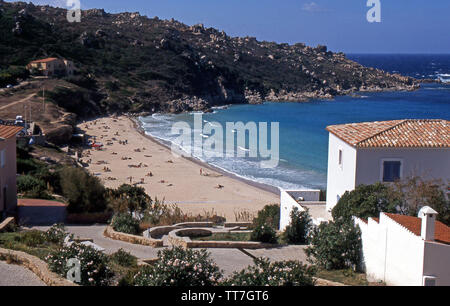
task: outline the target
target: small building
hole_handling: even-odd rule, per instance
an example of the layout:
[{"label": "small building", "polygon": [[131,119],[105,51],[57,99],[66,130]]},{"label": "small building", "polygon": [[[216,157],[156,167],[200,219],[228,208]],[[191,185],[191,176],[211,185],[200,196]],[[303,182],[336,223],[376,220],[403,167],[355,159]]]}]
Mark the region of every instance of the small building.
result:
[{"label": "small building", "polygon": [[368,279],[372,281],[383,281],[388,285],[417,286],[450,286],[450,227],[436,220],[437,213],[429,207],[423,207],[419,213],[419,217],[385,213],[381,213],[379,218],[370,218],[366,220],[355,217],[355,223],[360,227],[362,234],[362,267],[366,272]]},{"label": "small building", "polygon": [[24,127],[12,125],[0,125],[0,219],[15,213],[17,205],[17,194],[16,175],[17,171],[16,152],[16,136]]},{"label": "small building", "polygon": [[345,192],[354,190],[356,186],[363,184],[367,185],[379,182],[389,183],[409,177],[418,176],[424,179],[441,179],[445,182],[450,180],[450,126],[448,120],[416,120],[406,119],[378,122],[372,122],[356,123],[328,126],[329,136],[328,173],[327,182],[327,210],[331,210],[336,205],[340,198]]},{"label": "small building", "polygon": [[32,225],[51,225],[65,222],[67,214],[67,204],[55,201],[48,200],[32,199],[18,199],[18,217],[21,224]]},{"label": "small building", "polygon": [[285,190],[280,188],[280,231],[284,231],[291,221],[290,215],[293,209],[296,208],[300,211],[308,210],[313,220],[313,223],[317,225],[324,221],[327,221],[331,219],[331,215],[326,211],[325,206],[325,202],[320,202],[320,190]]},{"label": "small building", "polygon": [[48,77],[59,76],[70,76],[74,74],[74,66],[73,62],[65,59],[61,59],[52,57],[52,58],[41,59],[30,62],[27,67],[30,71],[35,70],[39,71],[43,75]]}]

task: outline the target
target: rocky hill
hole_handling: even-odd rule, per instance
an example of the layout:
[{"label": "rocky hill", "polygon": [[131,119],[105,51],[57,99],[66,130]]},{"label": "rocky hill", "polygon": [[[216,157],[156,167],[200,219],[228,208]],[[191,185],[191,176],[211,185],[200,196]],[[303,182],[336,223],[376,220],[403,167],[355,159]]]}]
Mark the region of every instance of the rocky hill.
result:
[{"label": "rocky hill", "polygon": [[66,18],[66,10],[47,6],[37,6],[21,2],[9,3],[0,1],[0,69],[6,69],[12,66],[27,64],[31,60],[51,56],[62,57],[74,61],[79,75],[68,80],[94,93],[95,99],[76,111],[81,115],[88,115],[92,112],[126,112],[161,111],[178,112],[192,110],[207,110],[212,106],[236,103],[259,103],[263,101],[304,101],[315,97],[328,98],[358,91],[413,90],[419,86],[414,79],[362,66],[346,58],[343,53],[335,53],[328,51],[326,46],[309,47],[301,43],[290,45],[256,40],[252,37],[230,37],[226,33],[199,25],[189,26],[174,20],[161,20],[157,18],[148,18],[137,13],[110,14],[100,9],[82,11],[81,23],[69,23]]}]

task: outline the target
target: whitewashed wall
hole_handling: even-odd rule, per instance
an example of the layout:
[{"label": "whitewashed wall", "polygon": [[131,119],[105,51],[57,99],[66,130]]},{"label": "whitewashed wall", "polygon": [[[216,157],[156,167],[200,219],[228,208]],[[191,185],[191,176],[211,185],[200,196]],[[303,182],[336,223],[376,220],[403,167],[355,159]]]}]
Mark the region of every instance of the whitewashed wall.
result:
[{"label": "whitewashed wall", "polygon": [[413,148],[408,149],[400,148],[371,148],[369,149],[358,149],[357,156],[356,179],[356,186],[362,184],[372,184],[382,180],[382,162],[386,159],[396,159],[401,160],[402,164],[401,171],[402,178],[414,176],[419,176],[424,179],[435,179],[450,180],[450,149],[445,149],[423,148],[425,149]]},{"label": "whitewashed wall", "polygon": [[292,210],[296,207],[300,210],[298,211],[304,211],[303,207],[302,207],[290,196],[286,190],[280,189],[280,231],[284,231],[286,227],[290,224],[290,214]]},{"label": "whitewashed wall", "polygon": [[[338,197],[340,197],[347,191],[352,191],[355,187],[356,159],[356,149],[351,146],[337,137],[330,133],[329,138],[328,172],[327,179],[327,203],[326,207],[329,211],[338,203]],[[342,166],[339,165],[339,150],[342,150]]]},{"label": "whitewashed wall", "polygon": [[391,219],[382,213],[379,224],[370,217],[367,224],[355,217],[355,222],[360,228],[362,233],[363,255],[362,265],[366,273],[369,280],[376,281],[384,281],[387,285],[423,286],[423,276],[433,276],[437,277],[437,286],[450,285],[450,245],[432,242],[425,242],[421,237],[416,235],[401,225]]},{"label": "whitewashed wall", "polygon": [[446,245],[441,243],[431,242],[425,241],[425,247],[424,266],[423,271],[424,275],[429,276],[433,276],[437,277],[437,286],[450,286],[450,245]]}]

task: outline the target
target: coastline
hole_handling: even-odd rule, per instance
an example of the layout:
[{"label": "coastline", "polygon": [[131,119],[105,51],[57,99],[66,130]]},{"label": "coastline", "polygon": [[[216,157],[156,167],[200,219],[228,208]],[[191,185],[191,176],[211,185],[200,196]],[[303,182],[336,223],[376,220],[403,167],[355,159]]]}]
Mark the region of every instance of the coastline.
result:
[{"label": "coastline", "polygon": [[[278,196],[280,195],[280,191],[277,187],[262,183],[250,180],[236,175],[231,172],[226,171],[215,166],[202,161],[196,158],[192,157],[188,157],[182,156],[182,158],[186,160],[194,163],[204,168],[218,173],[222,175],[230,178],[244,183],[253,187],[258,188],[264,191],[272,193]],[[137,132],[151,141],[156,144],[169,150],[171,149],[170,146],[156,139],[152,136],[145,133],[144,129],[140,125],[138,119],[135,117],[127,116],[128,119],[131,120]]]},{"label": "coastline", "polygon": [[269,204],[279,203],[279,192],[277,188],[244,179],[193,158],[172,155],[170,147],[145,134],[135,119],[125,116],[118,117],[103,117],[79,123],[78,127],[87,135],[95,139],[103,144],[103,150],[87,149],[82,152],[80,161],[88,171],[100,179],[107,188],[117,188],[123,184],[132,184],[145,189],[152,199],[158,198],[168,204],[178,206],[183,212],[193,215],[217,214],[226,218],[228,222],[241,221],[243,216],[255,216],[260,209]]}]

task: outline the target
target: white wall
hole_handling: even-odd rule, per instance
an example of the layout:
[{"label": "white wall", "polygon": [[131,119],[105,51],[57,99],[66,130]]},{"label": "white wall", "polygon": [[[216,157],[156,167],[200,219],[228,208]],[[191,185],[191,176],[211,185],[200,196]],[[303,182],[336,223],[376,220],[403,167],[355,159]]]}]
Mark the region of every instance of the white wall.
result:
[{"label": "white wall", "polygon": [[382,163],[384,159],[396,159],[402,161],[401,172],[402,178],[414,176],[419,176],[424,179],[437,179],[450,180],[450,149],[418,148],[412,148],[408,149],[402,148],[369,148],[365,149],[358,149],[357,156],[356,179],[356,186],[362,184],[372,184],[382,180]]},{"label": "white wall", "polygon": [[442,243],[431,242],[425,241],[425,250],[424,263],[423,274],[427,276],[432,276],[437,277],[437,286],[450,286],[450,245],[440,244]]},{"label": "white wall", "polygon": [[[352,191],[355,187],[355,178],[357,153],[356,149],[351,146],[334,135],[330,133],[329,138],[328,172],[327,179],[327,203],[326,207],[329,211],[337,204],[338,198],[342,196],[347,191]],[[339,150],[342,150],[342,167],[339,163]]]},{"label": "white wall", "polygon": [[299,205],[288,193],[286,190],[280,189],[280,231],[284,231],[286,227],[290,224],[291,219],[290,218],[290,214],[292,210],[296,207],[300,210],[298,211],[304,211],[304,208]]}]

